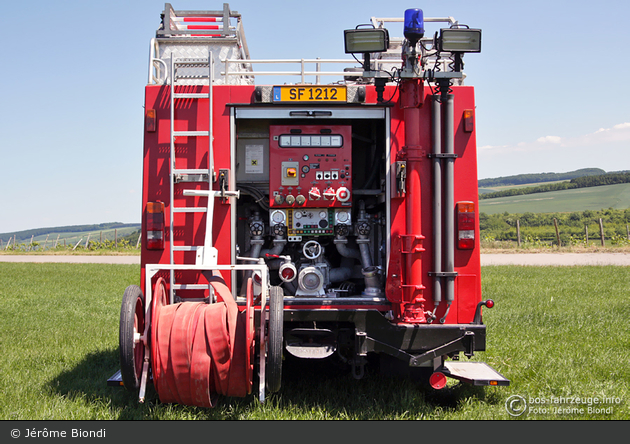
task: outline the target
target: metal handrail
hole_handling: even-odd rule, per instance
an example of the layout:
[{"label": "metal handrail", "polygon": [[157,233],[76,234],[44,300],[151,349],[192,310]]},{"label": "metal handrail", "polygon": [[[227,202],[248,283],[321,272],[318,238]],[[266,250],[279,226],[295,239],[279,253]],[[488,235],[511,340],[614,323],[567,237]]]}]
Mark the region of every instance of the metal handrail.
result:
[{"label": "metal handrail", "polygon": [[[258,60],[226,59],[225,64],[226,70],[220,73],[226,77],[233,76],[240,76],[245,75],[252,76],[300,76],[303,84],[308,76],[316,76],[316,84],[320,83],[319,76],[362,76],[364,72],[330,71],[320,71],[321,64],[346,64],[344,65],[354,64],[356,68],[359,68],[359,62],[355,60],[341,59],[323,59],[318,58],[314,59],[262,59]],[[300,71],[245,71],[237,70],[231,71],[230,66],[235,64],[238,65],[263,64],[300,64]],[[305,64],[316,64],[316,70],[314,71],[305,69]],[[384,61],[374,60],[377,65],[377,69],[380,64],[384,63]]]},{"label": "metal handrail", "polygon": [[[372,17],[371,20],[373,27],[383,27],[384,23],[400,23],[404,22],[404,18],[399,17],[397,18],[386,18]],[[437,17],[433,18],[429,17],[424,17],[423,21],[426,23],[438,23],[443,22],[447,23],[451,26],[458,24],[458,22],[454,18],[449,16],[450,17]]]}]

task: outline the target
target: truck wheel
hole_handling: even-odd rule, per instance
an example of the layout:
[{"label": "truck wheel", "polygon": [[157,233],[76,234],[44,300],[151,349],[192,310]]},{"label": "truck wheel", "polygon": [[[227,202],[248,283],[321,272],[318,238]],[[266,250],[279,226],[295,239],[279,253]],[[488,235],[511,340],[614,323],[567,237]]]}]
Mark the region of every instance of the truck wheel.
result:
[{"label": "truck wheel", "polygon": [[119,343],[121,374],[124,387],[130,391],[135,391],[139,389],[145,349],[144,344],[140,338],[144,331],[145,326],[144,309],[144,297],[141,290],[138,286],[132,285],[127,287],[124,293],[121,307],[120,320]]},{"label": "truck wheel", "polygon": [[270,289],[269,314],[268,341],[268,351],[266,369],[267,388],[269,392],[274,393],[279,391],[281,386],[282,370],[283,342],[283,322],[284,300],[283,302],[284,293],[282,288],[277,286],[272,286]]}]

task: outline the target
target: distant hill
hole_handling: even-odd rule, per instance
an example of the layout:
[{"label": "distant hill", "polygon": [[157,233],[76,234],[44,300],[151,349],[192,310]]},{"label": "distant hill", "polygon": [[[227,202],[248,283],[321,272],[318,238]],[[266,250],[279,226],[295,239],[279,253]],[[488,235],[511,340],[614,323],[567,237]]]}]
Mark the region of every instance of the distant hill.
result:
[{"label": "distant hill", "polygon": [[477,185],[481,188],[488,188],[502,186],[518,185],[568,180],[574,179],[580,177],[594,175],[601,175],[606,174],[606,171],[598,168],[586,168],[564,173],[546,173],[524,174],[485,179],[479,180]]},{"label": "distant hill", "polygon": [[578,177],[568,181],[548,182],[533,186],[524,186],[502,187],[500,191],[488,192],[487,190],[479,195],[479,199],[491,199],[503,197],[530,194],[534,194],[578,188],[584,188],[617,184],[630,183],[630,172],[616,172],[599,175],[591,175]]},{"label": "distant hill", "polygon": [[510,196],[479,200],[479,213],[493,214],[502,213],[542,213],[565,212],[576,212],[588,210],[596,211],[610,208],[626,210],[630,208],[630,182],[610,185],[568,189],[560,191],[553,191],[542,193]]},{"label": "distant hill", "polygon": [[61,239],[70,239],[84,237],[91,235],[93,239],[98,240],[96,237],[103,233],[103,237],[112,240],[115,232],[119,239],[140,229],[141,223],[127,223],[113,222],[107,223],[88,225],[78,225],[42,228],[34,229],[5,233],[0,233],[0,239],[6,244],[7,240],[15,238],[17,244],[28,242],[33,238],[34,241],[41,241],[48,237],[51,242],[58,238]]}]

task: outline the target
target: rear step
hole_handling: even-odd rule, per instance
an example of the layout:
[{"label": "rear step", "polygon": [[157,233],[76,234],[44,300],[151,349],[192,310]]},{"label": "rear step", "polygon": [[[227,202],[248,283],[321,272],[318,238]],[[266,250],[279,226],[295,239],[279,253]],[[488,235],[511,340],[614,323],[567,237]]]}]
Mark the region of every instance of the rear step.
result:
[{"label": "rear step", "polygon": [[122,387],[123,385],[121,373],[121,371],[119,370],[107,380],[107,385],[109,386]]},{"label": "rear step", "polygon": [[[107,380],[107,384],[108,386],[119,387],[124,387],[124,385],[122,379],[121,370],[119,370]],[[149,380],[151,383],[152,379],[151,376],[149,376]]]},{"label": "rear step", "polygon": [[477,386],[509,386],[510,381],[487,364],[482,362],[462,361],[445,361],[441,367],[435,371],[443,373],[446,376]]}]

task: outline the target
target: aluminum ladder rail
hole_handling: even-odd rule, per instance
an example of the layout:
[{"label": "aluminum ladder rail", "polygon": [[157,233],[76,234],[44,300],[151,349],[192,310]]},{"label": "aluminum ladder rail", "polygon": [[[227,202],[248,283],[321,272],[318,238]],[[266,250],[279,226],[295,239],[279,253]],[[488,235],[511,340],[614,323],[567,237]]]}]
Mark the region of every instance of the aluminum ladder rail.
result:
[{"label": "aluminum ladder rail", "polygon": [[[170,94],[170,193],[169,256],[170,264],[175,266],[174,257],[174,251],[196,251],[197,257],[196,264],[216,264],[216,251],[212,246],[212,226],[214,199],[213,193],[206,191],[184,190],[184,196],[203,196],[208,197],[208,206],[184,207],[175,207],[174,198],[176,184],[182,182],[208,183],[208,189],[212,190],[214,174],[214,162],[212,126],[213,122],[212,107],[214,75],[214,63],[211,53],[208,58],[171,58],[171,69],[169,78]],[[208,130],[175,131],[175,112],[177,99],[190,99],[195,100],[208,99],[209,113]],[[176,213],[192,213],[195,212],[207,212],[204,245],[194,245],[174,246],[174,219]],[[195,169],[185,168],[177,168],[176,143],[176,137],[205,137],[209,138],[208,147],[208,168]],[[177,83],[178,79],[191,79],[208,79],[208,93],[179,92],[176,87],[185,85]],[[170,302],[174,303],[174,291],[178,289],[206,289],[207,285],[185,284],[176,284],[174,270],[170,270]],[[178,75],[178,68],[195,68],[203,70],[207,67],[207,74],[199,75]]]}]

